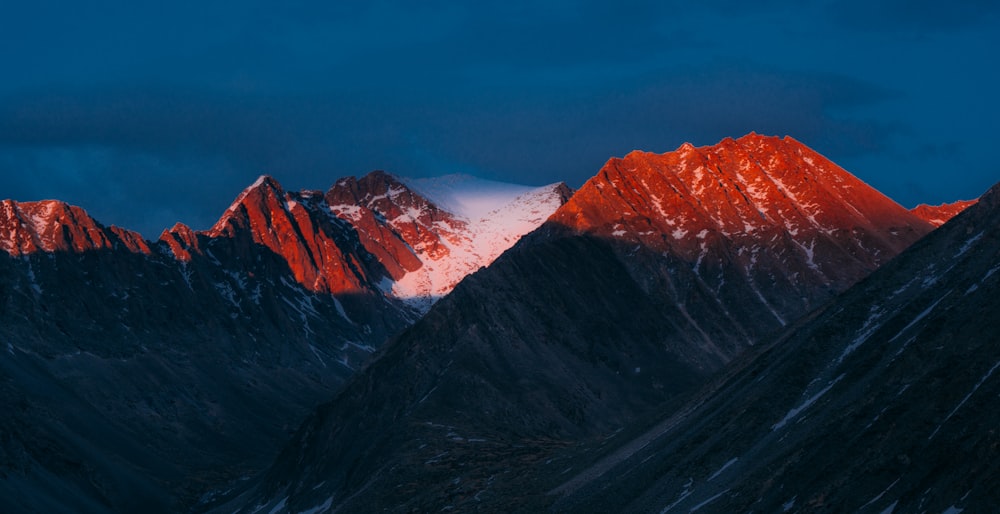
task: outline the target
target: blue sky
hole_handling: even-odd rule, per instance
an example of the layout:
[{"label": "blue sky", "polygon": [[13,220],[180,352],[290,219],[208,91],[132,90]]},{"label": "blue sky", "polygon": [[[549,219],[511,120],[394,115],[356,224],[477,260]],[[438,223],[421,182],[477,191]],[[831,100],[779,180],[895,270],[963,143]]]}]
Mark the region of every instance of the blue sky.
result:
[{"label": "blue sky", "polygon": [[55,197],[83,206],[102,222],[137,229],[151,239],[176,221],[207,229],[241,189],[266,172],[290,189],[327,189],[338,177],[382,169],[404,176],[430,176],[456,172],[533,185],[563,180],[576,188],[609,158],[639,149],[664,153],[687,141],[701,146],[750,132],[794,136],[906,206],[975,197],[1000,178],[995,150],[1000,128],[1000,68],[995,64],[1000,42],[1000,2],[860,1],[797,2],[708,0],[701,2],[471,2],[258,2],[73,2],[40,0],[2,7],[0,32],[0,197],[27,201]]}]

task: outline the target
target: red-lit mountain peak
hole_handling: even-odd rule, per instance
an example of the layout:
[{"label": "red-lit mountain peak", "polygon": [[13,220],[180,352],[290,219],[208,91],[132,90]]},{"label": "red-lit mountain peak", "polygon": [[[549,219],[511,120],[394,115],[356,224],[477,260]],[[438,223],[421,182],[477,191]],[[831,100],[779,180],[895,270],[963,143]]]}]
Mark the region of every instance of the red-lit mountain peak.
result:
[{"label": "red-lit mountain peak", "polygon": [[320,193],[307,191],[293,194],[286,193],[277,181],[267,176],[262,176],[240,194],[215,225],[205,233],[208,237],[249,238],[253,242],[267,247],[286,261],[298,282],[313,291],[336,293],[354,293],[364,290],[367,278],[357,255],[340,247],[336,241],[346,229],[328,214]]},{"label": "red-lit mountain peak", "polygon": [[362,234],[362,241],[368,249],[389,263],[390,274],[396,279],[421,267],[421,261],[415,253],[435,260],[447,257],[450,248],[445,239],[454,244],[461,244],[459,233],[466,228],[466,223],[415,192],[395,177],[382,171],[374,171],[360,178],[348,177],[339,180],[326,194],[327,203],[336,215],[352,223]]},{"label": "red-lit mountain peak", "polygon": [[134,252],[149,253],[149,247],[138,233],[115,227],[105,227],[92,218],[82,208],[53,200],[30,202],[19,202],[5,200],[0,203],[0,245],[9,255],[18,256],[40,252],[70,251],[79,252],[122,246]]},{"label": "red-lit mountain peak", "polygon": [[[696,148],[688,143],[665,155],[636,151],[610,161],[550,219],[556,223],[633,246],[637,245],[684,260],[712,288],[724,284],[723,270],[738,268],[761,298],[770,297],[766,290],[782,282],[792,288],[817,290],[817,285],[842,290],[934,228],[819,154],[791,138],[768,137],[751,133],[736,140],[728,138],[715,145]],[[797,293],[785,290],[786,299]]]},{"label": "red-lit mountain peak", "polygon": [[977,200],[962,200],[951,203],[945,203],[940,205],[934,206],[926,204],[921,204],[910,210],[914,215],[935,226],[939,226],[945,223],[958,214],[979,201]]},{"label": "red-lit mountain peak", "polygon": [[192,258],[192,252],[200,255],[201,251],[196,232],[186,225],[182,223],[176,223],[173,227],[164,230],[161,234],[159,240],[167,244],[175,258],[183,262],[189,262]]}]

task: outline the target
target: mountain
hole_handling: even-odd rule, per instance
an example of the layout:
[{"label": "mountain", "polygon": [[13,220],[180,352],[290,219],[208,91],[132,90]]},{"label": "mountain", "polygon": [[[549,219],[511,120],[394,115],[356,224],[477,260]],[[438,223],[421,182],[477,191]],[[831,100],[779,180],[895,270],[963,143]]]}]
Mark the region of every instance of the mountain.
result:
[{"label": "mountain", "polygon": [[59,201],[19,202],[4,199],[0,204],[0,248],[12,256],[18,257],[38,252],[74,251],[79,252],[124,247],[132,252],[150,254],[150,248],[138,233],[112,226],[108,227],[101,226],[82,209]]},{"label": "mountain", "polygon": [[[196,231],[180,223],[163,232],[158,242],[144,241],[137,233],[100,224],[82,209],[58,201],[1,203],[0,215],[0,303],[0,378],[4,415],[0,445],[0,511],[171,512],[192,508],[206,491],[255,472],[273,459],[275,452],[306,415],[344,383],[386,338],[410,324],[420,311],[384,286],[424,265],[416,236],[434,238],[439,227],[428,224],[407,228],[398,222],[400,209],[422,222],[415,205],[474,228],[481,226],[440,209],[414,192],[377,202],[366,188],[399,181],[385,173],[374,173],[361,179],[360,198],[368,198],[367,210],[385,229],[382,234],[338,216],[326,199],[338,197],[341,190],[286,192],[274,178],[263,176],[241,193],[210,230]],[[510,243],[545,219],[562,201],[566,186],[552,186],[502,200],[494,216],[526,204],[532,207],[527,224],[503,226],[494,242]],[[462,260],[466,268],[453,267],[450,280],[493,259],[500,246]],[[447,248],[459,255],[478,233],[459,227]],[[435,293],[444,294],[451,285],[438,283]]]},{"label": "mountain", "polygon": [[635,152],[622,159],[612,159],[543,224],[486,268],[467,277],[422,318],[380,349],[379,356],[304,424],[273,466],[216,511],[417,511],[528,508],[539,493],[518,478],[523,471],[546,465],[566,448],[607,435],[683,398],[743,351],[772,336],[854,284],[934,228],[797,141],[752,135],[697,149],[688,145],[663,155]]},{"label": "mountain", "polygon": [[1000,329],[1000,273],[1000,183],[970,207],[853,288],[775,340],[752,351],[683,408],[663,416],[660,422],[638,437],[616,442],[596,466],[573,470],[559,479],[548,495],[554,511],[581,512],[818,512],[991,512],[1000,503],[996,398],[1000,392],[1000,352],[995,341]]},{"label": "mountain", "polygon": [[921,204],[912,209],[911,212],[922,219],[936,226],[940,226],[965,209],[976,203],[976,199],[975,200],[960,201],[933,206],[925,204]]},{"label": "mountain", "polygon": [[434,301],[450,292],[461,279],[491,262],[520,238],[538,227],[570,197],[571,191],[562,183],[535,188],[495,182],[459,175],[405,181],[383,172],[373,172],[360,179],[349,177],[340,180],[326,193],[326,200],[333,212],[356,228],[366,248],[386,266],[388,275],[380,287],[386,292],[425,312]]},{"label": "mountain", "polygon": [[45,234],[63,234],[80,251],[42,251],[16,256],[0,255],[0,396],[4,415],[0,421],[0,512],[175,512],[194,502],[203,490],[263,467],[302,418],[368,359],[381,335],[401,329],[408,321],[388,307],[367,319],[351,314],[351,306],[374,300],[317,294],[299,285],[284,259],[260,247],[245,260],[231,240],[197,238],[200,250],[187,261],[176,261],[165,245],[150,245],[149,253],[135,252],[109,235],[115,232],[97,223],[79,232],[89,218],[78,216],[72,223],[55,215],[46,229],[37,240],[43,248],[60,241]]}]

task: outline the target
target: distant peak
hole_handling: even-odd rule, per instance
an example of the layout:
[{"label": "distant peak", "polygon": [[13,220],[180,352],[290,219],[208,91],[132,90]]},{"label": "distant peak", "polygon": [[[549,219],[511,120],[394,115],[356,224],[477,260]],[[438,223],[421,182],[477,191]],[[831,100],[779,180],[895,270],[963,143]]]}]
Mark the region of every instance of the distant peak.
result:
[{"label": "distant peak", "polygon": [[246,190],[252,190],[266,188],[272,189],[278,191],[284,191],[279,182],[271,176],[265,174],[259,176],[251,185],[246,188]]},{"label": "distant peak", "polygon": [[256,181],[242,191],[239,196],[235,199],[227,210],[232,211],[245,202],[249,196],[256,193],[265,197],[270,196],[266,193],[270,192],[272,196],[280,197],[284,195],[284,191],[281,185],[272,177],[268,175],[261,175]]},{"label": "distant peak", "polygon": [[942,225],[958,214],[977,202],[977,200],[962,200],[951,203],[944,203],[936,206],[925,204],[921,204],[910,210],[911,213],[935,226]]},{"label": "distant peak", "polygon": [[150,253],[140,234],[115,227],[105,227],[91,217],[84,209],[56,200],[47,200],[21,203],[6,199],[0,205],[0,247],[11,255],[23,255],[42,251],[47,252],[66,251],[81,252],[98,249],[110,249],[120,244],[135,252]]}]

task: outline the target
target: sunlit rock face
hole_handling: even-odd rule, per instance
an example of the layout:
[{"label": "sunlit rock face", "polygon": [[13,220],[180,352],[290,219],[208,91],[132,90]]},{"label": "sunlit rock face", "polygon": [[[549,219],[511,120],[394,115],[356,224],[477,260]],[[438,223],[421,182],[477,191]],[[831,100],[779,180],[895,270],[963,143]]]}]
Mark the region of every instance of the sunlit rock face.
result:
[{"label": "sunlit rock face", "polygon": [[967,208],[975,204],[979,200],[963,200],[950,203],[946,203],[936,206],[925,204],[920,204],[910,211],[915,215],[935,226],[940,226]]},{"label": "sunlit rock face", "polygon": [[32,202],[20,202],[5,200],[0,203],[0,248],[12,256],[20,256],[40,252],[105,250],[120,247],[139,253],[150,254],[150,248],[138,233],[115,227],[105,227],[93,219],[80,207],[72,206],[60,201],[51,200]]},{"label": "sunlit rock face", "polygon": [[692,272],[691,279],[727,304],[751,311],[771,327],[782,326],[859,280],[935,227],[924,221],[819,154],[789,137],[779,138],[751,134],[738,139],[725,139],[716,145],[698,148],[687,144],[665,155],[634,151],[622,159],[612,159],[550,220],[574,230],[670,256]]},{"label": "sunlit rock face", "polygon": [[723,513],[740,512],[993,512],[1000,501],[996,485],[1000,479],[997,399],[1000,394],[1000,295],[1000,183],[972,205],[772,343],[754,349],[677,413],[664,414],[651,426],[608,444],[594,466],[581,466],[559,479],[560,467],[550,467],[547,512],[599,513],[613,511],[644,513],[673,512]]}]

